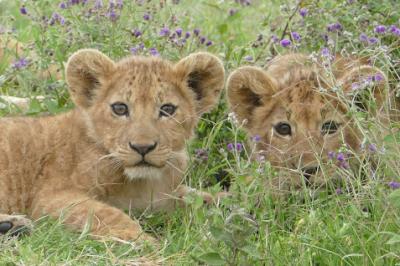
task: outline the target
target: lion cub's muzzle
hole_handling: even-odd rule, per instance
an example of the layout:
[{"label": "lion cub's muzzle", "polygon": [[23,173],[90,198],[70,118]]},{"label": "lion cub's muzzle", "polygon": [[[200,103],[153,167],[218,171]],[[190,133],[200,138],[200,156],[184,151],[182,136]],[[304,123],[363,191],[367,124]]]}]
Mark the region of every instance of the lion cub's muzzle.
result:
[{"label": "lion cub's muzzle", "polygon": [[146,155],[150,153],[154,150],[155,150],[158,144],[157,142],[150,143],[135,143],[129,142],[129,147],[134,151],[141,156],[142,159],[134,166],[156,166],[149,162],[146,159]]}]

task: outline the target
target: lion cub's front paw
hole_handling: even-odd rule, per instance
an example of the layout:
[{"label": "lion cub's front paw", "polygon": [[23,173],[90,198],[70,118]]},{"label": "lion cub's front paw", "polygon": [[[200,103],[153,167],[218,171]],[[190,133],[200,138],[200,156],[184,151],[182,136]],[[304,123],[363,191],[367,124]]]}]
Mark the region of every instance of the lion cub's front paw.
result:
[{"label": "lion cub's front paw", "polygon": [[230,196],[232,195],[228,192],[220,192],[215,195],[210,194],[210,193],[198,190],[195,189],[190,187],[185,186],[181,185],[176,191],[176,196],[180,199],[184,200],[183,199],[189,195],[195,195],[201,197],[203,200],[204,204],[211,204],[215,202],[218,202],[220,199],[225,198]]},{"label": "lion cub's front paw", "polygon": [[0,235],[18,236],[21,235],[29,234],[33,227],[32,221],[28,219],[21,215],[12,215],[0,214]]}]

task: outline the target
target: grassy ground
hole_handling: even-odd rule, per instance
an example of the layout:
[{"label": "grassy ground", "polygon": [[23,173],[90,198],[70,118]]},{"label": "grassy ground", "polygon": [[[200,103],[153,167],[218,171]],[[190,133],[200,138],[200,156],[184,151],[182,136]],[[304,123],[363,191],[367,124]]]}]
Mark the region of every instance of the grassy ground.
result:
[{"label": "grassy ground", "polygon": [[[356,179],[351,183],[352,188],[336,193],[322,193],[315,198],[307,188],[294,192],[283,200],[272,198],[261,182],[277,173],[266,164],[260,174],[258,163],[248,163],[247,153],[233,154],[226,150],[227,143],[245,141],[244,133],[229,122],[226,104],[223,99],[218,108],[211,114],[206,115],[198,127],[196,139],[187,145],[192,155],[192,162],[187,174],[187,183],[198,188],[202,187],[214,192],[220,190],[219,180],[224,169],[229,173],[233,197],[225,200],[218,206],[203,206],[199,198],[190,199],[188,207],[169,214],[136,213],[146,230],[160,240],[160,250],[135,245],[93,241],[85,235],[69,232],[56,222],[45,219],[36,222],[36,229],[31,236],[16,240],[0,239],[0,265],[135,265],[144,256],[175,265],[205,264],[210,265],[400,265],[400,189],[394,189],[400,173],[397,136],[386,136],[383,142],[376,143],[382,152],[371,155],[378,163],[378,168],[365,167],[374,171],[363,185]],[[400,38],[390,25],[400,26],[400,3],[395,0],[302,1],[298,6],[297,1],[210,1],[166,1],[124,1],[123,8],[117,5],[111,9],[108,1],[104,1],[102,8],[95,5],[103,1],[45,1],[0,1],[0,37],[9,36],[25,44],[25,51],[19,54],[12,50],[7,53],[9,60],[0,61],[0,88],[2,94],[29,97],[44,95],[46,100],[40,102],[33,100],[28,110],[5,108],[0,110],[1,115],[23,113],[30,115],[45,113],[55,114],[72,108],[64,81],[49,78],[39,78],[38,73],[52,65],[61,68],[70,54],[80,48],[96,48],[116,59],[132,53],[144,55],[155,54],[174,60],[195,51],[206,50],[221,56],[228,72],[241,65],[249,64],[262,66],[274,55],[294,50],[310,53],[320,53],[325,46],[333,53],[368,55],[389,74],[392,90],[399,89]],[[280,45],[280,39],[290,39],[292,44],[286,48]],[[377,25],[386,25],[386,33],[376,33]],[[290,37],[290,32],[298,32],[302,38],[297,41]],[[249,174],[255,177],[250,183],[246,178]]]}]

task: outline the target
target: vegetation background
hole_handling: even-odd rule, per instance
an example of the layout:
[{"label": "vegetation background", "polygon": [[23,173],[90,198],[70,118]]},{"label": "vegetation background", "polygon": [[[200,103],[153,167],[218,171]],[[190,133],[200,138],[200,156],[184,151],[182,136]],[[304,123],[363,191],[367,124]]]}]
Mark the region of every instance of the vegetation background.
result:
[{"label": "vegetation background", "polygon": [[[252,142],[242,147],[246,137],[240,127],[234,123],[227,110],[226,102],[222,99],[216,111],[204,116],[198,127],[197,136],[188,146],[192,160],[186,176],[188,185],[216,192],[229,185],[234,196],[211,206],[204,206],[200,198],[188,198],[188,207],[169,214],[136,213],[146,230],[159,239],[161,246],[158,250],[139,245],[92,241],[87,235],[70,232],[57,222],[45,218],[36,222],[36,229],[31,236],[20,239],[0,239],[0,265],[140,265],[143,256],[165,264],[178,265],[200,264],[213,265],[400,265],[400,156],[398,146],[399,135],[387,135],[379,143],[371,132],[379,132],[379,123],[367,121],[360,114],[357,118],[365,127],[365,142],[369,145],[363,157],[373,158],[377,165],[364,164],[367,174],[365,183],[354,177],[349,186],[333,188],[315,196],[309,188],[291,192],[285,200],[273,198],[261,182],[277,174],[266,162],[249,162]],[[81,48],[96,48],[116,59],[132,54],[160,56],[174,61],[192,52],[203,50],[215,53],[223,60],[228,73],[241,65],[263,65],[275,55],[295,51],[303,52],[316,56],[328,56],[336,54],[368,56],[389,75],[392,92],[400,91],[400,2],[396,0],[313,0],[295,1],[261,0],[137,1],[65,0],[10,1],[0,0],[0,45],[7,48],[0,62],[0,94],[31,98],[31,102],[26,110],[5,104],[0,110],[0,116],[22,114],[29,115],[56,114],[73,108],[63,76],[63,64],[71,53]],[[23,44],[23,50],[7,44],[15,40]],[[348,171],[338,169],[346,177],[352,175]],[[392,128],[399,128],[399,124],[393,123]],[[39,101],[35,96],[45,96]]]}]

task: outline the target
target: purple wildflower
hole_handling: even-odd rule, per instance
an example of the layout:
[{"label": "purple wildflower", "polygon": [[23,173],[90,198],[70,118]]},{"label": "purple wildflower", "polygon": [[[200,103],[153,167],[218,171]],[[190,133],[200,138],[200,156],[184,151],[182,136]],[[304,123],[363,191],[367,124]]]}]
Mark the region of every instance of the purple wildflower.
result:
[{"label": "purple wildflower", "polygon": [[375,27],[375,32],[379,34],[382,34],[386,32],[386,26],[382,25],[379,25]]},{"label": "purple wildflower", "polygon": [[109,3],[109,9],[113,9],[115,7],[115,3],[114,0],[110,0]]},{"label": "purple wildflower", "polygon": [[182,36],[182,32],[183,32],[182,28],[178,28],[175,30],[175,32],[179,38],[180,37]]},{"label": "purple wildflower", "polygon": [[376,44],[378,41],[379,40],[375,37],[372,37],[368,39],[369,44]]},{"label": "purple wildflower", "polygon": [[398,37],[400,37],[400,28],[396,28],[393,32],[392,30],[392,34]]},{"label": "purple wildflower", "polygon": [[108,14],[107,14],[111,21],[114,22],[118,19],[118,16],[116,12],[115,13],[115,9],[114,11],[113,9],[109,11]]},{"label": "purple wildflower", "polygon": [[359,40],[362,42],[368,42],[368,37],[365,33],[361,33],[359,37]]},{"label": "purple wildflower", "polygon": [[19,70],[20,69],[25,68],[28,64],[29,63],[27,59],[25,58],[21,58],[19,59],[12,64],[12,68]]},{"label": "purple wildflower", "polygon": [[159,56],[160,55],[157,49],[153,47],[154,48],[151,48],[149,49],[149,53],[153,56]]},{"label": "purple wildflower", "polygon": [[229,151],[233,151],[234,147],[234,144],[232,143],[228,143],[227,146],[227,150]]},{"label": "purple wildflower", "polygon": [[389,31],[392,33],[394,33],[397,29],[398,28],[394,25],[392,25],[389,27]]},{"label": "purple wildflower", "polygon": [[206,46],[210,46],[213,45],[213,42],[210,40],[206,42]]},{"label": "purple wildflower", "polygon": [[279,38],[275,35],[272,35],[271,38],[272,42],[276,44],[279,42]]},{"label": "purple wildflower", "polygon": [[103,7],[103,3],[102,0],[96,0],[94,6],[95,9],[99,9]]},{"label": "purple wildflower", "polygon": [[368,145],[368,150],[372,153],[373,153],[377,152],[377,148],[376,144],[372,143]]},{"label": "purple wildflower", "polygon": [[129,49],[131,53],[132,54],[136,55],[139,49],[137,48],[139,47],[132,47]]},{"label": "purple wildflower", "polygon": [[284,39],[280,41],[281,46],[285,48],[290,46],[291,45],[291,41],[287,39]]},{"label": "purple wildflower", "polygon": [[201,149],[196,149],[195,152],[196,158],[202,161],[207,161],[208,159],[208,151],[205,149],[199,148]]},{"label": "purple wildflower", "polygon": [[67,6],[65,2],[62,2],[59,4],[59,8],[64,9],[68,8],[67,7]]},{"label": "purple wildflower", "polygon": [[299,13],[304,19],[305,15],[306,17],[308,13],[308,9],[306,8],[301,8],[299,11]]},{"label": "purple wildflower", "polygon": [[27,10],[25,6],[22,6],[20,9],[20,13],[23,15],[27,15],[28,14]]},{"label": "purple wildflower", "polygon": [[325,47],[321,49],[321,54],[323,57],[327,57],[327,58],[331,56],[329,48]]},{"label": "purple wildflower", "polygon": [[344,153],[340,152],[339,154],[338,152],[336,159],[340,162],[344,162],[345,161],[345,157]]},{"label": "purple wildflower", "polygon": [[256,135],[252,137],[252,141],[255,142],[259,142],[261,139],[260,135]]},{"label": "purple wildflower", "polygon": [[190,32],[186,32],[185,35],[185,39],[186,39],[190,38],[191,34]]},{"label": "purple wildflower", "polygon": [[400,187],[400,182],[392,181],[388,183],[388,186],[393,189],[399,189]]},{"label": "purple wildflower", "polygon": [[329,151],[328,153],[328,157],[331,161],[332,160],[336,157],[336,153],[332,151]]},{"label": "purple wildflower", "polygon": [[203,35],[201,38],[200,36],[200,43],[203,44],[205,43],[206,39]]},{"label": "purple wildflower", "polygon": [[130,48],[130,52],[133,54],[137,54],[139,50],[143,50],[144,48],[144,44],[142,43],[138,44],[140,45]]},{"label": "purple wildflower", "polygon": [[62,16],[60,16],[58,22],[59,20],[60,25],[63,25],[61,26],[65,25],[65,18]]},{"label": "purple wildflower", "polygon": [[380,73],[375,74],[372,78],[372,80],[376,82],[380,82],[384,80],[384,78],[382,74]]},{"label": "purple wildflower", "polygon": [[301,39],[301,37],[299,33],[295,32],[291,32],[291,37],[296,41],[300,41]]},{"label": "purple wildflower", "polygon": [[195,36],[199,36],[200,32],[200,30],[196,28],[196,29],[193,30],[193,32]]},{"label": "purple wildflower", "polygon": [[151,15],[147,13],[146,12],[143,16],[143,18],[146,22],[147,21],[151,20]]},{"label": "purple wildflower", "polygon": [[142,34],[142,32],[140,30],[136,29],[135,29],[131,31],[133,36],[135,36],[137,38],[141,36]]},{"label": "purple wildflower", "polygon": [[170,32],[169,28],[165,26],[160,30],[160,31],[159,35],[163,37],[168,36],[169,36]]},{"label": "purple wildflower", "polygon": [[338,22],[330,24],[327,27],[328,32],[337,32],[342,30],[343,29],[342,25]]},{"label": "purple wildflower", "polygon": [[353,91],[357,90],[361,88],[361,84],[357,82],[355,82],[351,84],[351,87]]},{"label": "purple wildflower", "polygon": [[399,37],[400,35],[400,28],[396,27],[395,25],[391,25],[389,28],[389,31],[394,35]]},{"label": "purple wildflower", "polygon": [[71,0],[68,2],[72,5],[76,5],[79,4],[80,1],[78,0]]},{"label": "purple wildflower", "polygon": [[116,5],[118,9],[122,9],[123,7],[123,0],[117,0],[117,1]]},{"label": "purple wildflower", "polygon": [[344,193],[343,192],[341,188],[337,188],[335,191],[336,195],[340,195]]},{"label": "purple wildflower", "polygon": [[240,152],[243,150],[243,145],[240,143],[236,143],[236,149],[239,153]]},{"label": "purple wildflower", "polygon": [[249,62],[253,61],[253,57],[249,55],[247,56],[245,56],[244,59],[245,60]]}]

